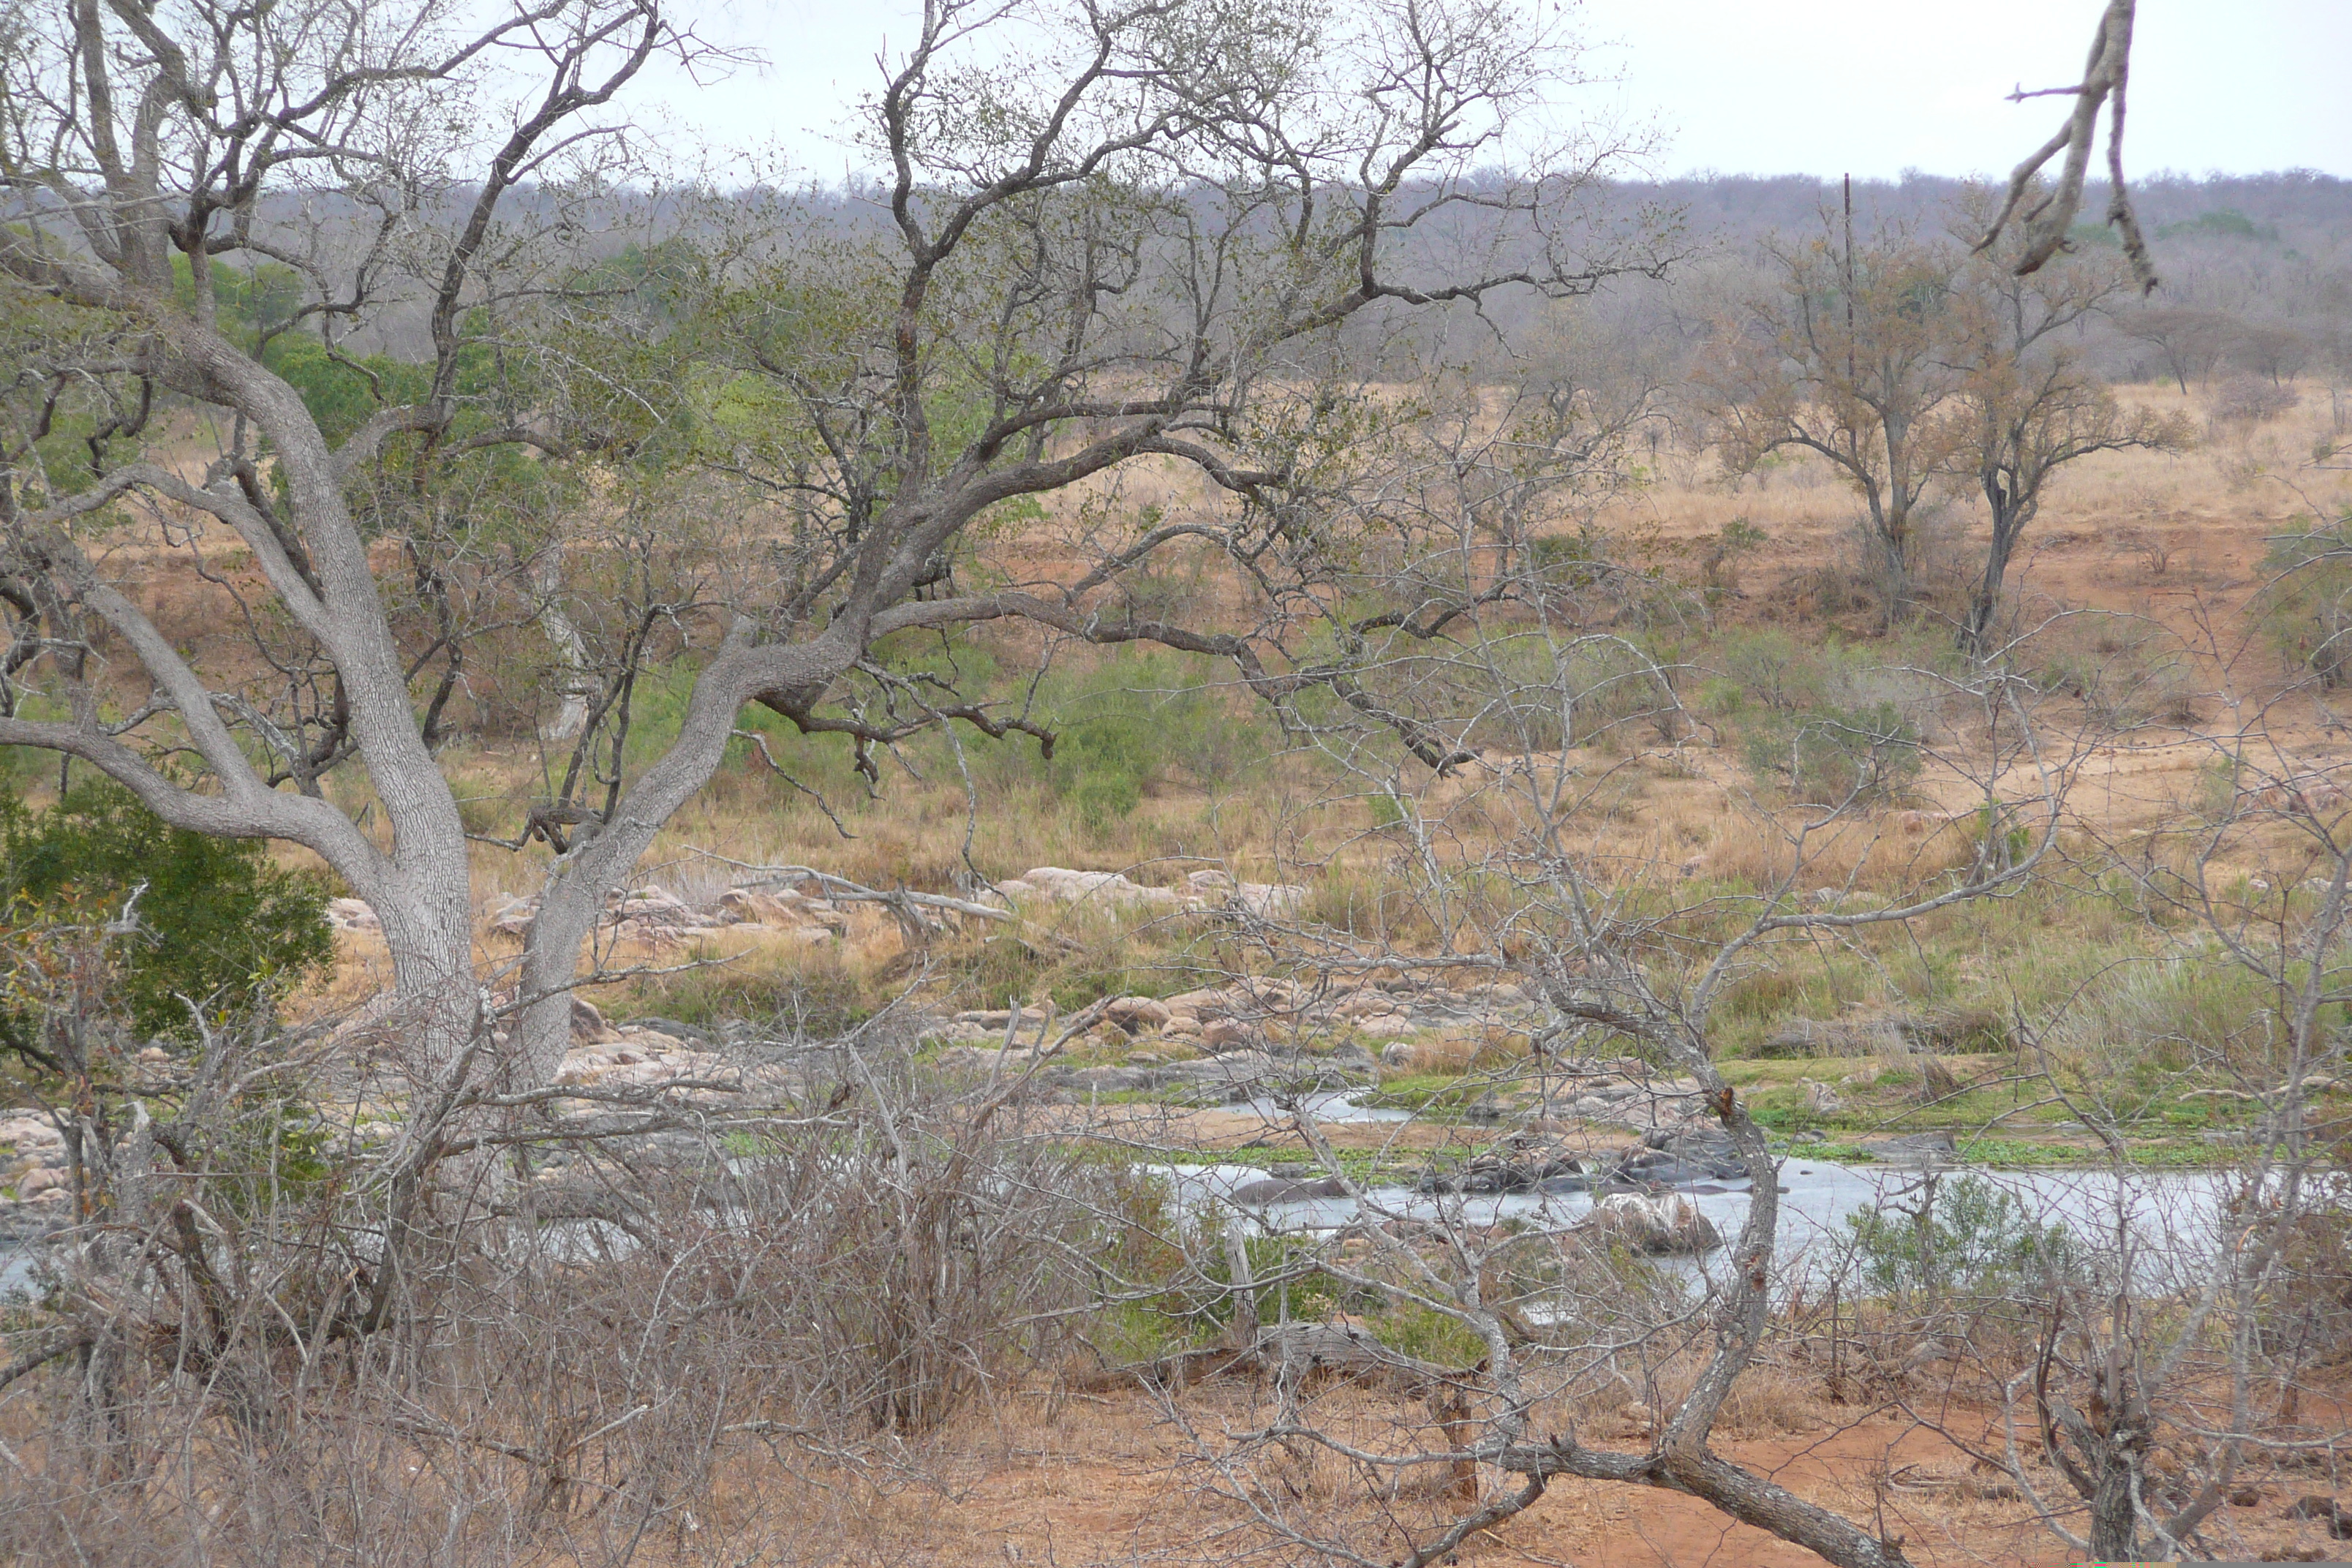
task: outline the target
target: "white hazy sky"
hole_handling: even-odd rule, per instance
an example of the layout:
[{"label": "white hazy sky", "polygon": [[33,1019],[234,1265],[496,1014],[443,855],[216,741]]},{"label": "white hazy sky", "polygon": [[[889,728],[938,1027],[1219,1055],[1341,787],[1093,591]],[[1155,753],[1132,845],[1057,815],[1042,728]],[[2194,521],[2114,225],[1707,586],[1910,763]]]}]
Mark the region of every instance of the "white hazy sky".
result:
[{"label": "white hazy sky", "polygon": [[[1664,133],[1652,173],[1802,174],[1892,177],[1909,168],[1939,174],[2000,174],[2056,127],[2062,107],[2048,100],[2016,106],[2002,100],[2011,88],[2062,86],[2077,77],[2102,0],[1587,0],[1580,10],[1592,65],[1622,79],[1582,93]],[[2126,172],[2248,173],[2301,167],[2352,177],[2352,0],[2142,0],[2135,36]],[[896,0],[688,0],[688,14],[705,38],[757,51],[766,62],[719,82],[694,84],[669,71],[639,87],[663,118],[724,146],[772,148],[819,178],[844,173],[848,153],[830,139],[848,105],[876,80],[877,49],[910,37],[916,5]]]}]

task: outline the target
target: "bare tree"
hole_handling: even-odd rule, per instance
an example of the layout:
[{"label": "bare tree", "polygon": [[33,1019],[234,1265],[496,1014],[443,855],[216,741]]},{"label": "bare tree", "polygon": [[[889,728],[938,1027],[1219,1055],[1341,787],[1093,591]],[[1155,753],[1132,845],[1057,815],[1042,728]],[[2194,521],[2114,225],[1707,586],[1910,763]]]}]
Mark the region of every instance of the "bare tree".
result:
[{"label": "bare tree", "polygon": [[2125,408],[2090,370],[2066,335],[2094,315],[2122,282],[2096,260],[2073,258],[2024,273],[1995,251],[1969,269],[1962,281],[1950,354],[1966,376],[1958,397],[1967,423],[1949,461],[1984,494],[1991,531],[1984,568],[1973,588],[1958,637],[1963,648],[1974,654],[1984,649],[2017,542],[2038,511],[2044,491],[2059,468],[2096,453],[2130,448],[2179,449],[2190,438],[2184,418]]},{"label": "bare tree", "polygon": [[[520,967],[523,1016],[498,1066],[523,1087],[545,1082],[562,1055],[581,944],[657,831],[720,763],[740,709],[762,701],[815,729],[885,737],[895,725],[824,708],[881,637],[1016,615],[1101,640],[1148,638],[1263,665],[1246,639],[1105,615],[1105,588],[1194,522],[1141,530],[1075,581],[986,593],[940,591],[959,543],[991,509],[1086,484],[1139,458],[1188,464],[1244,515],[1255,554],[1307,549],[1331,353],[1350,324],[1524,290],[1567,297],[1646,257],[1579,247],[1570,206],[1612,148],[1549,148],[1499,182],[1486,172],[1504,129],[1573,55],[1554,24],[1507,5],[1388,6],[1343,18],[1300,9],[1281,26],[1176,0],[1106,9],[998,11],[942,0],[866,106],[885,239],[847,247],[835,276],[854,295],[829,341],[778,343],[772,321],[744,338],[791,351],[766,367],[798,407],[818,479],[760,469],[814,528],[782,574],[733,573],[702,603],[642,598],[635,624],[709,628],[710,645],[676,745],[644,769],[575,768],[538,824],[556,849]],[[500,215],[519,187],[613,140],[600,115],[656,48],[688,48],[650,5],[548,5],[467,34],[443,13],[68,6],[12,37],[11,222],[0,258],[27,309],[62,312],[28,425],[89,384],[182,397],[234,425],[229,451],[202,475],[110,456],[121,422],[101,432],[89,482],[58,494],[22,462],[12,477],[9,569],[25,604],[19,638],[66,681],[70,718],[0,718],[0,741],[66,752],[121,779],[167,821],[212,832],[284,838],[318,851],[379,914],[394,960],[394,1007],[433,1071],[454,1072],[487,1037],[474,968],[466,831],[434,756],[437,697],[419,723],[415,684],[438,658],[444,682],[459,660],[440,629],[404,647],[371,530],[390,528],[429,623],[446,595],[419,538],[432,499],[363,520],[352,487],[399,443],[522,441],[563,451],[522,405],[462,430],[467,368],[497,355],[477,323],[526,318]],[[370,321],[394,256],[415,251],[432,353],[417,396],[387,395],[338,443],[268,356],[226,329],[206,287],[216,256],[307,259],[274,237],[273,216],[298,190],[380,212],[383,244],[341,275],[308,266],[300,321]],[[86,541],[116,503],[134,497],[226,527],[253,553],[276,607],[307,639],[304,711],[270,718],[223,675],[201,673],[94,562]],[[449,184],[429,127],[470,128],[448,105],[499,91],[489,64],[522,58],[545,72],[472,186]],[[78,671],[101,625],[154,688],[117,720]],[[1459,216],[1486,224],[1457,268],[1399,271],[1400,237]],[[325,796],[320,774],[362,761],[392,834],[383,848]],[[625,701],[583,718],[582,753],[625,763]],[[1025,26],[1055,40],[1034,68],[998,61],[978,34]],[[913,705],[916,721],[995,724],[980,707],[946,697]],[[1323,668],[1286,673],[1277,692],[1340,680]]]},{"label": "bare tree", "polygon": [[1862,501],[1868,568],[1881,596],[1883,620],[1889,626],[1907,615],[1918,546],[1917,517],[1957,433],[1949,410],[1962,380],[1947,353],[1960,258],[1952,248],[1898,236],[1877,238],[1850,252],[1827,235],[1799,246],[1769,247],[1774,289],[1727,328],[1717,356],[1702,372],[1727,462],[1737,470],[1782,448],[1800,448],[1829,462]]},{"label": "bare tree", "polygon": [[[2040,1085],[2101,1141],[2098,1161],[2070,1179],[2073,1199],[2034,1207],[2033,1219],[2060,1227],[2057,1246],[1994,1292],[2000,1300],[1958,1377],[1908,1401],[1923,1419],[2013,1479],[2043,1522],[2073,1548],[2098,1560],[2241,1558],[2253,1554],[2226,1505],[2247,1500],[2344,1437],[2324,1401],[2305,1407],[2319,1363],[2339,1353],[2346,1330],[2340,1125],[2320,1100],[2343,1069],[2345,1042],[2330,1017],[2343,997],[2347,876],[2344,785],[2299,763],[2271,731],[2272,704],[2243,703],[2239,724],[2201,733],[2221,786],[2145,841],[2105,846],[2158,918],[2189,938],[2093,981],[2071,1005],[2031,1026]],[[2193,1079],[2236,1152],[2228,1164],[2196,1176],[2157,1171],[2140,1141],[2153,1101]],[[2217,990],[2241,1002],[2210,1027],[2189,1021],[2189,998]],[[1963,1409],[1972,1398],[2001,1414],[1990,1433]]]},{"label": "bare tree", "polygon": [[2184,397],[2189,395],[2191,379],[2207,377],[2226,351],[2233,326],[2231,319],[2219,312],[2185,308],[2151,307],[2119,312],[2115,321],[2124,335],[2150,345]]}]

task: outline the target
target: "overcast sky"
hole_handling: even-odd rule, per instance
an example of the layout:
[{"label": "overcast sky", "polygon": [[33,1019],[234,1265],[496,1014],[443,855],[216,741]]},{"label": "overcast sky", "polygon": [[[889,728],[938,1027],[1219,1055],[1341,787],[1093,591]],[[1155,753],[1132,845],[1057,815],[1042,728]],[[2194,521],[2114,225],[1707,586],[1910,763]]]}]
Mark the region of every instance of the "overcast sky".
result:
[{"label": "overcast sky", "polygon": [[[2056,127],[2058,104],[2003,102],[2011,88],[2063,86],[2077,77],[2103,0],[1590,0],[1580,9],[1594,66],[1622,78],[1617,87],[1580,90],[1664,133],[1664,150],[1651,172],[1894,176],[1909,168],[1939,174],[2000,174]],[[2352,177],[2352,0],[2141,0],[2136,34],[2126,144],[2129,173],[2249,173],[2302,167]],[[847,154],[828,138],[856,95],[875,82],[877,49],[910,37],[917,6],[907,0],[687,0],[697,27],[709,39],[758,51],[767,63],[700,86],[670,73],[645,85],[667,121],[734,147],[774,147],[808,174],[838,176]]]}]

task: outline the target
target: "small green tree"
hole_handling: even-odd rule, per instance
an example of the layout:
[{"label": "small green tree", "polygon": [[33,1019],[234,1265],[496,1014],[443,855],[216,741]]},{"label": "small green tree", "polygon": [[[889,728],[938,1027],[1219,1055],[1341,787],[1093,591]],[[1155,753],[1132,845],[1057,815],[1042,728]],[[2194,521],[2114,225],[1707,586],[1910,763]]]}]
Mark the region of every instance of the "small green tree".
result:
[{"label": "small green tree", "polygon": [[1922,767],[1917,731],[1894,703],[1880,702],[1846,709],[1825,707],[1772,719],[1751,728],[1747,736],[1749,766],[1760,777],[1775,774],[1783,779],[1792,800],[1809,805],[1874,804],[1901,794],[1917,776]]},{"label": "small green tree", "polygon": [[1980,1296],[2067,1270],[2074,1251],[2072,1237],[2062,1223],[2039,1224],[2021,1198],[1981,1175],[1968,1173],[1947,1184],[1939,1182],[1918,1210],[1908,1215],[1870,1208],[1847,1215],[1864,1282],[1879,1294],[1937,1298],[1951,1295]]},{"label": "small green tree", "polygon": [[2347,512],[2332,527],[2311,525],[2275,538],[2263,563],[2271,579],[2253,602],[2253,616],[2284,660],[2308,667],[2326,689],[2340,687],[2352,679],[2352,512]]},{"label": "small green tree", "polygon": [[[272,1005],[299,979],[331,962],[334,943],[324,912],[326,892],[317,879],[274,865],[261,841],[220,839],[164,825],[121,787],[106,783],[76,786],[54,805],[36,812],[13,796],[0,796],[0,945],[14,945],[18,933],[68,926],[120,926],[118,1009],[124,1019],[143,1035],[186,1038],[196,1031],[191,1004],[213,1017],[234,1016]],[[10,1017],[0,1025],[16,1035],[35,1021]]]}]

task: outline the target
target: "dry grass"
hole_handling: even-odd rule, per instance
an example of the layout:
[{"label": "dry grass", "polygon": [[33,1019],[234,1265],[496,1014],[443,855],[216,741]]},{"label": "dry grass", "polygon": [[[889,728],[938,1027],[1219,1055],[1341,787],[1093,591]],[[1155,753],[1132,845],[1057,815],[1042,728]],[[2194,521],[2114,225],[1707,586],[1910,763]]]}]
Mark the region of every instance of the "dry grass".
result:
[{"label": "dry grass", "polygon": [[[871,798],[822,743],[786,742],[779,752],[824,791],[840,822],[747,756],[734,760],[666,829],[637,876],[700,902],[746,875],[720,862],[814,864],[875,886],[940,890],[1051,863],[1114,870],[1161,884],[1210,862],[1253,879],[1307,881],[1312,916],[1373,940],[1429,948],[1440,936],[1397,875],[1398,839],[1377,832],[1370,803],[1331,800],[1332,776],[1309,754],[1255,759],[1246,779],[1161,770],[1132,811],[1093,821],[1054,789],[1031,742],[970,738],[962,750],[970,777],[943,749],[911,747]],[[2324,395],[2267,424],[2216,423],[2202,391],[2189,401],[2206,439],[2184,457],[2107,454],[2067,468],[2028,537],[2017,586],[2040,604],[2094,606],[2179,636],[2208,616],[2230,643],[2270,535],[2298,514],[2352,503],[2352,476],[2311,466],[2329,430]],[[1795,457],[1735,481],[1703,453],[1666,453],[1659,479],[1603,511],[1628,558],[1696,584],[1707,541],[1738,518],[1763,531],[1765,543],[1717,570],[1717,628],[1780,622],[1807,639],[1860,615],[1822,607],[1848,552],[1853,500],[1821,463]],[[1589,786],[1567,830],[1570,846],[1609,878],[1748,887],[1776,884],[1791,870],[1797,818],[1748,776],[1737,744],[1669,743],[1627,730],[1634,746],[1570,754]],[[1970,810],[1981,787],[1932,766],[1903,805],[1841,825],[1806,843],[1805,885],[1883,896],[1966,863],[1974,840]],[[2153,731],[2087,756],[2074,785],[2072,846],[2129,846],[2210,793],[2208,749]],[[1192,938],[1087,910],[1046,921],[1019,963],[969,946],[947,954],[977,992],[1040,994],[1086,971],[1184,962]],[[822,957],[778,951],[748,933],[708,943],[745,991],[850,987],[873,1001],[905,973],[908,958],[894,924],[869,913]],[[236,623],[220,591],[173,565],[152,531],[132,527],[114,542],[109,563],[195,652],[233,662]],[[1070,558],[1083,508],[1197,507],[1209,501],[1192,475],[1164,464],[1076,492],[1010,550],[1014,576],[1055,576]],[[512,833],[545,782],[532,746],[488,734],[444,753],[468,815],[488,833]],[[1480,826],[1475,770],[1426,788],[1423,808],[1462,830],[1453,852],[1471,861],[1522,823],[1509,811]],[[1155,568],[1149,594],[1203,615],[1238,607],[1240,587],[1213,558],[1193,553]],[[306,1014],[350,1008],[384,982],[382,944],[346,937],[336,975],[300,1004]],[[472,864],[478,902],[535,891],[549,861],[543,845],[514,851],[477,844]],[[2263,647],[2243,647],[2234,671],[2193,660],[2186,687],[2210,691],[2227,676],[2257,691],[2279,677]],[[1951,511],[1935,557],[1951,584],[1980,544],[1965,507]],[[1043,647],[1034,631],[988,633],[1003,668],[1019,668]],[[205,527],[197,545],[215,570],[251,572],[226,532]],[[344,773],[329,786],[345,810],[367,813],[372,795],[362,773]],[[2292,847],[2277,834],[2243,850],[2252,877]],[[660,1010],[657,986],[595,994],[613,1005]],[[681,953],[629,948],[607,956],[620,963],[676,963]],[[2281,770],[2313,764],[2290,753],[2317,736],[2282,731]],[[2156,386],[2123,389],[2126,397],[2169,407],[2178,395]],[[511,957],[511,944],[487,936],[478,952],[487,966]],[[1083,670],[1093,654],[1063,648],[1059,667]],[[2079,650],[2095,663],[2126,656],[2102,644]],[[2012,799],[2032,783],[2020,775],[1999,785]]]}]

